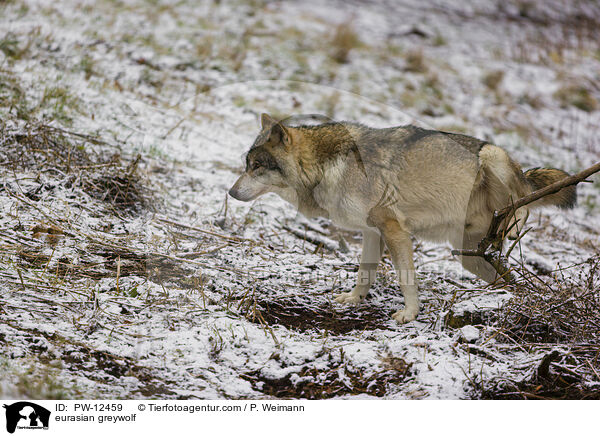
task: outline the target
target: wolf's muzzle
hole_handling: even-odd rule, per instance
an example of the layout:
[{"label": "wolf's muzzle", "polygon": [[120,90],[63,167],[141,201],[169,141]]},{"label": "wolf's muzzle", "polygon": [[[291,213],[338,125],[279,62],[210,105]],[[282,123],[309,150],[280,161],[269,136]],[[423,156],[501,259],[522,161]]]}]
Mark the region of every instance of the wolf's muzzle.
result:
[{"label": "wolf's muzzle", "polygon": [[242,174],[229,191],[229,195],[238,200],[246,202],[253,200],[266,191],[266,186],[258,182],[254,179],[245,173]]},{"label": "wolf's muzzle", "polygon": [[235,186],[233,186],[228,192],[228,194],[232,197],[237,200],[242,200],[240,197],[239,191],[237,190]]}]

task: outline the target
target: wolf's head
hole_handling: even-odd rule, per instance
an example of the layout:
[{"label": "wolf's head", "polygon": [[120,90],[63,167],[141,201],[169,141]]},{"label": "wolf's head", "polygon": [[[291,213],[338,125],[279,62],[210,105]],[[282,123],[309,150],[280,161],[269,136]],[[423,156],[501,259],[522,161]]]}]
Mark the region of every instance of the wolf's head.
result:
[{"label": "wolf's head", "polygon": [[293,191],[285,178],[286,170],[290,167],[292,158],[289,152],[292,141],[289,129],[268,115],[261,114],[261,130],[254,143],[246,155],[246,169],[228,192],[234,198],[241,201],[250,201],[265,193],[274,192],[288,200]]}]

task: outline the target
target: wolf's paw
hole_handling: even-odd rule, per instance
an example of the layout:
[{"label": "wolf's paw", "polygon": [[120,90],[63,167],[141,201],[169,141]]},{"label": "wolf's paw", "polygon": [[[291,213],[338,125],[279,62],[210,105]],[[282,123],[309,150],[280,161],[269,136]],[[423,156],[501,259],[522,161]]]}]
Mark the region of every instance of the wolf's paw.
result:
[{"label": "wolf's paw", "polygon": [[336,302],[344,304],[358,304],[364,300],[364,296],[360,294],[356,294],[353,292],[344,292],[340,294],[335,298]]},{"label": "wolf's paw", "polygon": [[398,311],[393,314],[392,317],[395,320],[400,324],[408,323],[409,322],[415,320],[417,316],[419,311],[418,307],[408,307]]}]

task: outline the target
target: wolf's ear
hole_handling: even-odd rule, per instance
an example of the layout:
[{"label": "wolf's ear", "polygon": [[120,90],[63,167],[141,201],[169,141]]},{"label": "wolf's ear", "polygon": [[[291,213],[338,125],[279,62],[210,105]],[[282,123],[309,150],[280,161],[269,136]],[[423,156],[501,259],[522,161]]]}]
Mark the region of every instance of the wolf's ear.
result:
[{"label": "wolf's ear", "polygon": [[287,128],[280,123],[279,122],[275,122],[271,129],[271,138],[276,140],[277,142],[282,144],[287,148],[291,143],[291,139]]},{"label": "wolf's ear", "polygon": [[272,126],[277,123],[277,121],[269,115],[265,113],[262,113],[260,118],[261,122],[261,126],[263,130]]}]

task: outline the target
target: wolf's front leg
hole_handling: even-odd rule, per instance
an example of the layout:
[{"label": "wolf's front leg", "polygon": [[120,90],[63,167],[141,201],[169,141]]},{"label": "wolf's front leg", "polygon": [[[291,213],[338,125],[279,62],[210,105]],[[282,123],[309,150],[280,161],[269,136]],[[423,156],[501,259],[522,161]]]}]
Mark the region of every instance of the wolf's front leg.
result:
[{"label": "wolf's front leg", "polygon": [[399,323],[406,323],[415,319],[419,311],[419,302],[417,292],[417,286],[413,261],[413,257],[412,242],[409,234],[396,219],[390,217],[385,213],[383,218],[375,221],[382,234],[384,240],[389,250],[399,280],[405,303],[405,308],[394,313],[391,317]]},{"label": "wolf's front leg", "polygon": [[368,230],[363,231],[363,246],[360,267],[359,267],[357,284],[351,292],[343,292],[335,298],[336,302],[348,304],[357,304],[363,301],[375,279],[378,265],[384,248],[384,244],[383,240],[377,232]]}]

